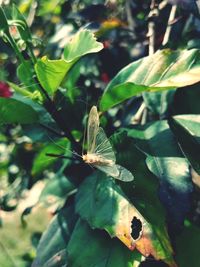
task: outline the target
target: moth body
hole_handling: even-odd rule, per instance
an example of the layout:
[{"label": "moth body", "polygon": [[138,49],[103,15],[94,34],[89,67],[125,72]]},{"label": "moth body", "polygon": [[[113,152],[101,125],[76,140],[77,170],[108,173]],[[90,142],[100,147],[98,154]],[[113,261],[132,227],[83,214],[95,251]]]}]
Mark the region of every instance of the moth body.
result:
[{"label": "moth body", "polygon": [[88,153],[82,156],[82,157],[85,162],[85,163],[99,165],[106,165],[111,166],[115,163],[111,160],[103,158],[101,155],[99,155],[92,153]]}]

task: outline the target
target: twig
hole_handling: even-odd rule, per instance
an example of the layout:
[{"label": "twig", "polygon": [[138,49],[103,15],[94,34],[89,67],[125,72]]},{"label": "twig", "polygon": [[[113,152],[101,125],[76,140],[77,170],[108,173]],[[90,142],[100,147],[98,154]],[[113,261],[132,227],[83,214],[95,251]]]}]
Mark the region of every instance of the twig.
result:
[{"label": "twig", "polygon": [[27,19],[26,18],[28,26],[29,26],[30,28],[33,23],[36,12],[37,7],[38,5],[37,1],[33,1],[31,5],[29,13]]},{"label": "twig", "polygon": [[141,125],[144,125],[147,121],[147,119],[148,111],[146,107],[145,108],[143,112],[141,121]]},{"label": "twig", "polygon": [[127,17],[129,28],[132,32],[135,28],[136,24],[135,25],[135,21],[132,17],[131,8],[131,2],[130,0],[126,0],[125,6],[126,10]]},{"label": "twig", "polygon": [[164,9],[168,3],[168,1],[167,0],[163,0],[159,5],[158,7],[160,11],[161,10]]},{"label": "twig", "polygon": [[150,55],[154,54],[155,50],[155,19],[158,15],[158,6],[156,2],[156,0],[152,0],[151,3],[150,8],[150,12],[148,16],[149,20],[148,27],[148,31],[147,35],[149,38],[149,55]]},{"label": "twig", "polygon": [[139,124],[141,121],[143,113],[145,109],[145,104],[143,101],[142,103],[135,115],[132,119],[131,122],[133,124]]},{"label": "twig", "polygon": [[56,106],[55,104],[46,91],[41,85],[38,79],[36,77],[35,80],[37,83],[39,87],[40,92],[45,96],[45,100],[43,104],[45,108],[56,122],[61,130],[64,132],[64,136],[66,136],[71,142],[76,150],[80,151],[80,148],[78,144],[75,140],[70,130],[66,124],[63,118],[63,114],[57,110]]},{"label": "twig", "polygon": [[168,23],[165,34],[163,40],[162,44],[163,46],[167,44],[168,43],[171,32],[172,27],[171,20],[172,22],[175,18],[177,7],[176,5],[173,5],[171,9],[168,21]]}]

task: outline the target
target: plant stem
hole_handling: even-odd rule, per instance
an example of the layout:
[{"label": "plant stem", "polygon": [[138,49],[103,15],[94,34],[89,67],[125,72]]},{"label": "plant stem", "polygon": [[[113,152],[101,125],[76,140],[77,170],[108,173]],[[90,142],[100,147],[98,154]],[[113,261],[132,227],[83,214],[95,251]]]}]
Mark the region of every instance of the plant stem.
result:
[{"label": "plant stem", "polygon": [[[65,123],[63,118],[63,114],[60,113],[57,109],[55,104],[48,94],[47,92],[42,86],[37,78],[34,78],[35,81],[38,85],[40,93],[41,92],[45,99],[43,104],[46,110],[50,113],[51,117],[55,120],[61,130],[63,130],[64,134],[71,142],[76,150],[79,152],[80,148],[81,149],[78,144],[75,140],[70,130]],[[12,37],[9,32],[8,32],[6,37],[15,52],[21,63],[25,65],[26,67],[26,62],[19,49],[15,41]],[[36,61],[35,55],[34,57],[33,55],[33,60]]]},{"label": "plant stem", "polygon": [[158,15],[158,6],[156,2],[156,0],[152,0],[151,2],[149,16],[148,15],[149,20],[148,27],[148,32],[147,36],[149,37],[149,55],[150,55],[154,54],[155,50],[155,19]]},{"label": "plant stem", "polygon": [[145,109],[145,104],[143,101],[142,103],[138,110],[134,116],[131,122],[133,123],[131,124],[139,124],[141,121],[143,114],[143,113]]},{"label": "plant stem", "polygon": [[175,19],[175,18],[177,7],[176,5],[173,5],[171,9],[170,15],[169,16],[168,23],[165,34],[163,40],[162,44],[163,46],[167,44],[168,43],[171,32],[172,27],[173,26],[169,23]]},{"label": "plant stem", "polygon": [[31,59],[33,64],[36,64],[37,60],[33,52],[32,48],[29,43],[27,43],[28,49],[30,53]]},{"label": "plant stem", "polygon": [[168,3],[168,1],[167,0],[163,0],[159,5],[159,10],[161,10],[165,8]]},{"label": "plant stem", "polygon": [[21,53],[16,43],[10,34],[10,33],[8,34],[7,32],[7,37],[6,35],[8,41],[12,47],[15,52],[21,63],[25,64],[26,63],[24,58]]}]

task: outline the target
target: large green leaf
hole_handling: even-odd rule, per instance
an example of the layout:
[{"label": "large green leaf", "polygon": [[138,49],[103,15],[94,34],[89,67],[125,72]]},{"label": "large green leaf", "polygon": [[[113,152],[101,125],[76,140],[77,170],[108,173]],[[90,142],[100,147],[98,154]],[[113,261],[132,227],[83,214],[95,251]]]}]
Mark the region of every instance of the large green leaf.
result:
[{"label": "large green leaf", "polygon": [[161,50],[152,55],[139,60],[130,64],[119,72],[112,80],[108,85],[105,90],[100,103],[100,107],[101,111],[106,111],[111,107],[125,100],[142,92],[153,91],[159,91],[167,89],[171,89],[193,84],[199,81],[200,79],[199,73],[200,69],[200,51],[197,49],[178,51],[172,51],[168,49],[164,49],[166,50]]},{"label": "large green leaf", "polygon": [[101,231],[91,229],[85,221],[79,220],[76,225],[73,232],[70,240],[67,247],[69,267],[93,267],[91,266],[99,267],[128,267],[130,266],[135,267],[139,266],[141,260],[141,256],[136,252],[131,252],[117,240],[108,238],[110,237],[107,234]]},{"label": "large green leaf", "polygon": [[88,30],[80,30],[71,40],[67,45],[64,50],[64,59],[68,62],[72,62],[76,61],[81,57],[85,55],[90,53],[94,53],[98,52],[103,49],[103,44],[99,42],[97,42],[95,37],[93,33]]},{"label": "large green leaf", "polygon": [[147,156],[146,161],[148,167],[151,172],[159,178],[160,186],[159,192],[162,202],[167,209],[170,219],[170,224],[180,226],[190,208],[190,195],[192,191],[192,184],[190,175],[189,166],[187,160],[183,156],[173,135],[166,121],[160,121],[144,126],[134,127],[128,131],[128,135],[134,138],[136,144],[145,154]]},{"label": "large green leaf", "polygon": [[65,148],[68,149],[69,147],[69,143],[68,139],[64,138],[55,142],[44,144],[43,148],[41,150],[37,155],[34,160],[32,170],[32,175],[37,175],[39,174],[46,169],[47,169],[59,159],[59,157],[53,157],[47,156],[48,152],[50,154],[62,155],[65,154]]},{"label": "large green leaf", "polygon": [[[116,186],[111,178],[107,179],[101,174],[102,179],[95,176],[93,177],[97,182],[95,186],[93,178],[87,178],[79,189],[77,197],[77,204],[76,208],[81,215],[90,222],[93,227],[102,228],[106,229],[109,233],[117,236],[122,242],[131,247],[133,239],[130,238],[130,224],[134,209],[136,220],[137,218],[142,222],[144,217],[150,230],[150,236],[146,239],[147,243],[141,242],[145,240],[140,239],[141,243],[137,241],[136,246],[142,253],[144,248],[148,251],[151,246],[151,253],[157,258],[161,257],[166,259],[171,257],[171,248],[166,230],[166,219],[164,210],[158,198],[158,188],[159,182],[151,173],[148,169],[145,163],[145,155],[135,147],[135,141],[132,137],[128,137],[124,130],[121,132],[114,135],[111,139],[113,146],[116,151],[117,161],[120,165],[125,167],[134,174],[135,180],[130,183],[119,182],[121,189]],[[120,220],[117,220],[117,216],[122,216],[125,224],[128,221],[125,228],[124,226],[120,228]],[[130,209],[129,218],[127,214],[123,214],[123,209],[120,203],[124,203],[124,212]],[[103,213],[103,209],[100,208],[100,202],[108,212]],[[140,216],[134,208],[134,205],[140,213]],[[124,193],[128,196],[129,202],[125,196]],[[124,237],[120,232],[122,232],[126,234]],[[83,185],[88,183],[88,187]],[[172,261],[168,264],[173,264],[173,259]],[[87,207],[90,207],[89,212]]]},{"label": "large green leaf", "polygon": [[45,90],[51,95],[56,91],[67,73],[73,64],[73,62],[69,63],[62,59],[58,60],[51,60],[46,57],[46,56],[39,59],[38,58],[36,65],[35,64],[35,69],[38,79]]},{"label": "large green leaf", "polygon": [[170,121],[170,126],[176,137],[184,153],[188,159],[195,170],[200,174],[200,152],[199,154],[200,148],[200,115],[177,115],[179,116],[174,116]]},{"label": "large green leaf", "polygon": [[47,229],[44,233],[39,243],[37,250],[37,256],[33,263],[32,267],[61,267],[66,266],[68,261],[67,252],[66,248],[78,216],[75,215],[73,206],[70,206],[61,210],[54,218]]},{"label": "large green leaf", "polygon": [[100,51],[103,47],[102,43],[97,42],[93,35],[94,34],[87,30],[81,30],[72,38],[65,48],[64,53],[64,59],[54,60],[49,60],[46,56],[38,60],[35,66],[36,73],[39,80],[44,89],[48,91],[49,94],[53,94],[58,88],[64,78],[72,66],[83,56],[87,54],[94,53]]},{"label": "large green leaf", "polygon": [[20,101],[10,98],[4,98],[0,97],[0,124],[17,123],[26,124],[31,123],[35,123],[39,120],[37,112],[30,106]]},{"label": "large green leaf", "polygon": [[[161,259],[167,262],[173,267],[172,252],[169,242],[168,242],[166,233],[163,229],[161,236],[157,230],[155,231],[156,227],[150,225],[139,212],[130,202],[118,185],[116,185],[113,179],[99,172],[87,178],[80,187],[77,195],[76,210],[84,220],[85,218],[92,228],[104,229],[113,237],[118,237],[131,251],[136,247],[143,255],[147,256],[152,255],[157,259]],[[133,226],[137,222],[139,227]]]}]

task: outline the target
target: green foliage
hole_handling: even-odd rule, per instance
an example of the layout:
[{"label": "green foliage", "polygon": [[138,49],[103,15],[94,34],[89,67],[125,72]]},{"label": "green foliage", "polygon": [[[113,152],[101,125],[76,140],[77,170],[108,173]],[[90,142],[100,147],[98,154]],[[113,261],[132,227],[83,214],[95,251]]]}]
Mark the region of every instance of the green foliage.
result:
[{"label": "green foliage", "polygon": [[74,188],[73,184],[66,178],[68,177],[63,176],[59,177],[59,176],[57,177],[52,178],[54,179],[49,180],[45,186],[45,187],[41,193],[40,198],[41,201],[46,199],[46,198],[50,196],[54,196],[62,200],[62,199],[66,199],[65,198]]},{"label": "green foliage", "polygon": [[[199,30],[197,26],[200,22],[198,11],[193,8],[183,11],[187,5],[178,3],[177,7],[169,8],[171,1],[161,8],[163,1],[156,7],[148,1],[135,1],[133,6],[131,1],[114,1],[105,5],[104,1],[97,1],[96,5],[89,0],[79,1],[27,1],[19,0],[17,5],[1,5],[0,10],[1,51],[0,56],[1,67],[0,75],[4,80],[0,81],[0,174],[1,178],[0,221],[0,266],[11,267],[14,261],[25,267],[64,267],[95,267],[136,267],[166,264],[171,267],[199,266],[198,241],[199,230],[198,195],[200,168],[200,136],[199,99],[200,69]],[[43,205],[45,211],[43,215],[45,223],[52,217],[38,244],[40,233],[32,233],[32,246],[29,252],[19,253],[21,261],[16,254],[8,255],[12,244],[3,243],[8,233],[4,230],[4,221],[17,223],[12,214],[16,211],[21,214],[23,223],[26,214],[26,224],[22,224],[28,228],[31,217]],[[102,172],[101,168],[112,168],[115,164],[119,164],[134,176],[134,180],[125,183]],[[100,125],[109,137],[112,148],[107,146],[106,138],[103,134],[92,146],[96,148],[98,143],[108,150],[92,152],[88,157],[87,145],[89,139],[95,139],[99,128],[98,115],[100,119]],[[100,112],[89,116],[91,128],[87,126],[89,110],[94,105],[99,106]],[[177,13],[171,24],[167,26],[168,20],[175,8]],[[146,33],[153,23],[157,31]],[[97,164],[101,165],[98,171],[94,169]],[[40,217],[35,224],[40,226]],[[15,232],[18,242],[22,242]],[[149,51],[147,55],[147,39]]]},{"label": "green foliage", "polygon": [[64,50],[64,59],[56,60],[49,60],[46,56],[38,60],[35,66],[36,73],[39,80],[41,84],[48,92],[51,95],[56,91],[66,75],[72,66],[82,57],[88,54],[93,53],[99,52],[103,48],[102,44],[96,41],[96,40],[90,32],[86,30],[82,30],[77,33],[74,37],[67,45]]},{"label": "green foliage", "polygon": [[181,51],[172,51],[168,49],[159,51],[152,55],[139,60],[130,64],[119,72],[114,78],[107,86],[101,100],[100,104],[100,108],[103,112],[107,110],[113,106],[120,103],[125,100],[142,92],[153,91],[153,92],[158,91],[169,89],[175,89],[175,88],[193,84],[199,81],[199,77],[198,73],[200,68],[199,63],[200,51],[196,49]]},{"label": "green foliage", "polygon": [[72,235],[67,247],[69,262],[70,266],[93,266],[95,263],[95,266],[103,266],[101,267],[107,266],[111,267],[112,266],[121,267],[121,266],[125,267],[132,266],[137,266],[140,261],[141,256],[138,255],[138,253],[129,251],[124,247],[116,240],[111,240],[106,234],[99,231],[92,231],[90,227],[83,221],[79,220],[76,224],[75,228]]},{"label": "green foliage", "polygon": [[63,139],[61,139],[54,143],[51,143],[45,144],[38,154],[35,158],[33,162],[32,173],[33,175],[37,175],[41,173],[46,169],[48,168],[59,159],[59,156],[58,157],[54,157],[48,156],[48,153],[57,155],[63,155],[63,150],[69,148],[69,143],[67,139],[65,138]]},{"label": "green foliage", "polygon": [[31,123],[35,123],[39,120],[37,112],[32,108],[32,107],[17,100],[8,98],[1,98],[0,96],[0,124],[16,123],[27,124]]}]

